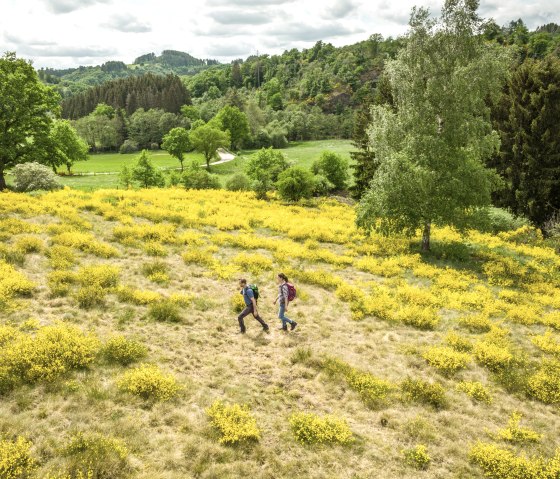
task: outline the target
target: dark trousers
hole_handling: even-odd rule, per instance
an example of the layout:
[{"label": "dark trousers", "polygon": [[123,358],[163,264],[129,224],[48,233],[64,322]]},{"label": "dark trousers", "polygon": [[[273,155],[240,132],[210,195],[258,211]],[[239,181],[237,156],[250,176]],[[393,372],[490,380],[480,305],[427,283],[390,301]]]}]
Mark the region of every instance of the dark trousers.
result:
[{"label": "dark trousers", "polygon": [[238,319],[239,324],[241,332],[245,332],[246,328],[244,322],[244,318],[250,314],[253,314],[253,315],[258,322],[262,325],[263,329],[268,329],[268,326],[257,313],[257,315],[254,314],[254,310],[253,304],[250,305],[246,306],[244,310],[239,314]]}]

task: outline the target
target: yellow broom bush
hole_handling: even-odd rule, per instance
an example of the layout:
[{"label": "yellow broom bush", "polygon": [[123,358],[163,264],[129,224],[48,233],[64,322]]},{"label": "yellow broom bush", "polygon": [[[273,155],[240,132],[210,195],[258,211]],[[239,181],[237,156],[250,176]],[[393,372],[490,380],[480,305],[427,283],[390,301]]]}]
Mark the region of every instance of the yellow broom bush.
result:
[{"label": "yellow broom bush", "polygon": [[252,415],[248,406],[236,404],[227,405],[218,399],[205,411],[211,420],[213,426],[219,431],[221,436],[218,442],[228,444],[235,444],[246,441],[256,441],[260,439],[260,432],[256,420]]}]

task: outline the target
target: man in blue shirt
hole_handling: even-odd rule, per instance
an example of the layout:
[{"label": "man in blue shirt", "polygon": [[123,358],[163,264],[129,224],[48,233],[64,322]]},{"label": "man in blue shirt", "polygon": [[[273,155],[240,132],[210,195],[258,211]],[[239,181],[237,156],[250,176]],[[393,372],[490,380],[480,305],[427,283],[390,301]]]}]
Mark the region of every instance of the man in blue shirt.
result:
[{"label": "man in blue shirt", "polygon": [[239,284],[244,301],[246,306],[244,310],[242,311],[238,317],[238,320],[240,328],[240,333],[243,334],[247,331],[244,322],[244,318],[252,313],[255,318],[262,326],[264,331],[267,332],[269,331],[269,327],[262,319],[258,313],[257,302],[255,298],[254,293],[252,289],[248,287],[246,279],[240,279]]}]

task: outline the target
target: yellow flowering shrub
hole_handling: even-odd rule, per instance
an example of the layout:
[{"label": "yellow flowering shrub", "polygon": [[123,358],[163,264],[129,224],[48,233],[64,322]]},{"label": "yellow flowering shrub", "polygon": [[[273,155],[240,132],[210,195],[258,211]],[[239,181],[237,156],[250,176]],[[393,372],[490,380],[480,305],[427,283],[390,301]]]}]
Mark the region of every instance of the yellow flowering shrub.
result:
[{"label": "yellow flowering shrub", "polygon": [[181,389],[176,380],[172,375],[163,373],[157,366],[145,364],[137,367],[124,373],[117,383],[120,390],[140,397],[146,400],[163,401],[167,401],[175,397]]},{"label": "yellow flowering shrub", "polygon": [[85,432],[76,432],[62,448],[61,453],[66,459],[66,471],[69,477],[97,478],[112,478],[116,479],[129,477],[130,467],[128,460],[129,452],[124,442],[119,439],[97,433]]},{"label": "yellow flowering shrub", "polygon": [[233,312],[236,313],[240,313],[245,307],[245,303],[242,295],[238,293],[237,293],[230,296],[230,304]]},{"label": "yellow flowering shrub", "polygon": [[27,254],[30,253],[37,253],[42,251],[44,247],[44,242],[39,237],[30,235],[24,235],[17,238],[14,243],[15,248]]},{"label": "yellow flowering shrub", "polygon": [[62,270],[71,268],[76,262],[76,256],[72,248],[65,246],[59,245],[55,245],[46,250],[46,255],[49,261],[49,266],[53,269],[58,269]]},{"label": "yellow flowering shrub", "polygon": [[261,254],[255,253],[241,253],[236,256],[232,259],[233,264],[237,266],[240,271],[245,271],[257,275],[267,271],[271,270],[273,266],[273,262],[266,256]]},{"label": "yellow flowering shrub", "polygon": [[485,386],[481,383],[476,381],[462,381],[457,384],[456,389],[459,391],[463,392],[469,396],[473,399],[479,402],[483,402],[488,404],[492,404],[492,398],[489,392]]},{"label": "yellow flowering shrub", "polygon": [[88,265],[80,268],[77,273],[78,280],[83,286],[87,285],[96,284],[103,288],[113,288],[117,286],[119,277],[119,268],[108,265]]},{"label": "yellow flowering shrub", "polygon": [[118,335],[109,338],[103,346],[101,351],[104,357],[110,362],[117,363],[125,366],[144,358],[147,354],[147,348],[142,344],[136,341],[129,339],[122,335]]},{"label": "yellow flowering shrub", "polygon": [[148,313],[149,317],[156,321],[165,322],[163,321],[172,322],[181,322],[181,316],[179,306],[177,303],[172,301],[168,299],[162,299],[153,303],[149,307]]},{"label": "yellow flowering shrub", "polygon": [[522,324],[529,325],[535,324],[539,322],[542,315],[541,311],[536,311],[534,307],[531,307],[527,305],[516,305],[508,310],[506,314],[506,319],[516,323]]},{"label": "yellow flowering shrub", "polygon": [[154,241],[173,244],[177,242],[177,239],[175,233],[176,229],[175,225],[163,223],[155,224],[142,223],[142,224],[116,226],[113,230],[113,235],[116,240],[120,242],[125,242],[131,239],[135,241],[139,238],[145,241]]},{"label": "yellow flowering shrub", "polygon": [[155,241],[149,241],[144,243],[142,247],[143,250],[147,255],[155,257],[164,257],[168,255],[167,249],[164,245],[159,242]]},{"label": "yellow flowering shrub", "polygon": [[401,384],[401,389],[404,401],[409,401],[421,403],[432,406],[437,409],[444,407],[447,403],[445,391],[442,385],[438,383],[434,383],[418,379],[406,378]]},{"label": "yellow flowering shrub", "polygon": [[94,283],[94,284],[87,286],[82,286],[74,293],[74,297],[80,308],[85,309],[90,309],[104,304],[105,298],[108,291],[98,284]]},{"label": "yellow flowering shrub", "polygon": [[0,440],[0,478],[5,479],[31,479],[35,477],[36,465],[35,461],[31,455],[30,449],[32,445],[29,441],[22,437],[18,437],[14,440]]},{"label": "yellow flowering shrub", "polygon": [[553,335],[552,331],[548,330],[543,335],[539,335],[535,336],[531,339],[531,342],[540,349],[545,352],[552,354],[556,356],[560,356],[560,344]]},{"label": "yellow flowering shrub", "polygon": [[84,333],[78,328],[60,323],[58,324],[39,328],[35,334],[16,333],[11,335],[5,342],[0,352],[0,371],[4,371],[6,375],[15,379],[27,382],[46,381],[52,381],[71,370],[83,368],[91,364],[95,359],[100,347],[99,340],[92,334]]},{"label": "yellow flowering shrub", "polygon": [[449,331],[445,337],[445,342],[452,348],[457,351],[464,352],[472,352],[473,346],[470,340],[453,331]]},{"label": "yellow flowering shrub", "polygon": [[105,258],[110,258],[118,256],[119,252],[113,246],[96,240],[94,235],[90,233],[85,233],[77,231],[70,232],[65,232],[57,235],[52,238],[53,245],[60,245],[74,248],[93,255]]},{"label": "yellow flowering shrub", "polygon": [[20,219],[16,217],[0,218],[0,231],[8,234],[11,236],[20,234],[31,233],[39,233],[41,230],[39,226]]},{"label": "yellow flowering shrub", "polygon": [[435,310],[414,305],[405,305],[398,310],[394,315],[394,319],[410,326],[424,330],[432,330],[436,328],[439,323],[439,318]]},{"label": "yellow flowering shrub", "polygon": [[143,275],[147,277],[151,281],[162,284],[168,283],[170,279],[168,272],[169,268],[167,264],[161,261],[154,261],[147,263],[142,264],[142,271]]},{"label": "yellow flowering shrub", "polygon": [[326,289],[335,289],[343,282],[342,279],[324,270],[306,270],[287,269],[286,274],[290,277],[294,277],[301,282],[322,287]]},{"label": "yellow flowering shrub", "polygon": [[502,449],[493,444],[478,442],[469,450],[469,456],[470,460],[481,468],[486,477],[493,479],[555,479],[560,472],[560,450],[558,450],[554,458],[548,461],[544,460],[542,457],[534,457],[518,456],[512,451],[508,449]]},{"label": "yellow flowering shrub", "polygon": [[138,290],[127,286],[118,286],[116,290],[117,297],[121,302],[125,302],[134,304],[139,305],[149,305],[161,300],[162,296],[158,293],[153,291]]},{"label": "yellow flowering shrub", "polygon": [[473,353],[478,363],[483,366],[494,372],[498,372],[505,369],[509,368],[513,360],[513,356],[509,349],[487,341],[479,341],[474,344]]},{"label": "yellow flowering shrub", "polygon": [[431,458],[428,453],[427,449],[425,445],[417,445],[412,448],[406,449],[403,452],[406,464],[417,469],[422,470],[426,470],[431,462]]},{"label": "yellow flowering shrub", "polygon": [[359,288],[348,283],[343,282],[337,287],[336,291],[336,295],[338,299],[344,302],[356,302],[363,301],[365,297],[365,294],[363,290]]},{"label": "yellow flowering shrub", "polygon": [[289,421],[294,435],[297,441],[303,444],[330,444],[334,443],[343,444],[347,444],[353,441],[353,434],[345,420],[332,415],[319,416],[312,413],[305,413],[301,412],[292,414]]},{"label": "yellow flowering shrub", "polygon": [[473,333],[484,333],[490,331],[492,326],[492,322],[486,314],[482,313],[465,316],[459,318],[458,323],[470,332]]},{"label": "yellow flowering shrub", "polygon": [[447,346],[434,346],[427,349],[422,355],[422,356],[427,362],[431,366],[437,369],[444,374],[449,375],[467,367],[467,366],[470,361],[470,356],[465,353],[459,352]]},{"label": "yellow flowering shrub", "polygon": [[540,322],[545,325],[550,327],[558,331],[560,331],[560,311],[554,311],[543,315]]},{"label": "yellow flowering shrub", "polygon": [[540,442],[542,435],[530,429],[520,427],[519,424],[522,418],[522,414],[518,412],[513,412],[510,417],[507,428],[505,428],[497,432],[496,437],[502,440],[513,443],[523,443]]},{"label": "yellow flowering shrub", "polygon": [[541,364],[539,370],[529,378],[528,385],[529,394],[533,397],[547,404],[560,404],[560,362],[558,361],[544,360]]},{"label": "yellow flowering shrub", "polygon": [[194,301],[195,297],[194,295],[186,293],[172,293],[168,298],[169,301],[178,305],[178,306],[185,307],[190,305]]},{"label": "yellow flowering shrub", "polygon": [[202,266],[213,266],[215,260],[212,254],[214,252],[210,249],[190,248],[186,252],[182,254],[183,261],[187,264],[194,264]]},{"label": "yellow flowering shrub", "polygon": [[260,438],[260,431],[257,425],[256,419],[252,415],[248,406],[236,404],[227,405],[218,399],[205,411],[211,420],[213,426],[219,431],[221,436],[218,442],[228,444],[235,444],[246,441],[258,441]]},{"label": "yellow flowering shrub", "polygon": [[47,277],[47,283],[50,290],[51,296],[56,297],[65,296],[70,292],[72,285],[76,283],[78,279],[76,273],[72,271],[60,270],[56,270],[49,273]]},{"label": "yellow flowering shrub", "polygon": [[23,274],[19,272],[12,266],[4,262],[0,261],[0,306],[8,307],[14,297],[29,296],[35,288],[35,284],[27,279]]}]

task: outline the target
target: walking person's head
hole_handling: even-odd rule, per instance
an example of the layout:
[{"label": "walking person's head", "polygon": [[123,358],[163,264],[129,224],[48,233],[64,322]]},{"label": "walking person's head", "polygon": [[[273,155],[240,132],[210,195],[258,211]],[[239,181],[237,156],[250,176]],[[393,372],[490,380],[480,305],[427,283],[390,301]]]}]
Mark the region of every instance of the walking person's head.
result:
[{"label": "walking person's head", "polygon": [[277,278],[278,283],[281,283],[288,282],[288,277],[283,273],[278,273]]},{"label": "walking person's head", "polygon": [[245,288],[247,285],[247,280],[243,278],[239,279],[239,285],[241,288]]}]

